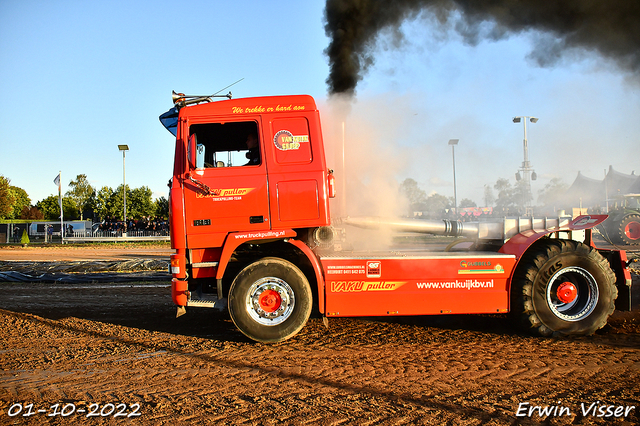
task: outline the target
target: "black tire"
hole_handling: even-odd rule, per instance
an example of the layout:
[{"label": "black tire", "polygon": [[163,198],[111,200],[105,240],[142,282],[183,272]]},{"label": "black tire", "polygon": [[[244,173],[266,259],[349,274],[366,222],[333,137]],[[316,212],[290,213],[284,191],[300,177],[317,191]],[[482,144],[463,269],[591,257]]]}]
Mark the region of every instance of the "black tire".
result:
[{"label": "black tire", "polygon": [[265,343],[271,343],[283,341],[295,335],[303,328],[310,316],[312,305],[312,293],[307,279],[300,269],[290,262],[279,258],[264,258],[247,266],[236,276],[229,290],[228,305],[230,315],[237,328],[248,337],[254,340]]},{"label": "black tire", "polygon": [[608,262],[597,250],[582,243],[564,240],[542,240],[535,243],[522,258],[514,275],[511,291],[511,315],[521,327],[535,334],[545,336],[588,335],[605,326],[609,316],[614,312],[616,295],[615,276]]},{"label": "black tire", "polygon": [[622,219],[619,225],[618,230],[618,234],[620,239],[623,244],[632,245],[640,245],[640,215],[636,214],[630,214]]}]

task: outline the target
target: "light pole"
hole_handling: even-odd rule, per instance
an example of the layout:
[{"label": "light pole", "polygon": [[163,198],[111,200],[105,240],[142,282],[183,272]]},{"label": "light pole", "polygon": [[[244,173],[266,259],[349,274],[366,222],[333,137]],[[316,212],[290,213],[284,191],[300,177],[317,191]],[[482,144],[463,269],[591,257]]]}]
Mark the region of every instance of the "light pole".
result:
[{"label": "light pole", "polygon": [[[527,116],[519,116],[513,118],[513,123],[519,123],[522,121],[524,125],[524,138],[523,142],[524,158],[522,165],[518,172],[516,174],[516,180],[518,181],[522,178],[524,178],[525,190],[526,193],[523,195],[527,198],[524,201],[526,211],[526,215],[532,216],[532,209],[530,203],[531,197],[531,180],[536,180],[537,176],[529,161],[528,151],[527,128],[527,119],[532,123],[536,123],[539,118]],[[524,174],[520,177],[520,171]]]},{"label": "light pole", "polygon": [[457,219],[457,187],[456,182],[455,161],[455,147],[458,143],[460,139],[450,139],[448,143],[452,148],[453,169],[454,185],[454,211],[456,219]]},{"label": "light pole", "polygon": [[119,150],[122,151],[123,157],[123,195],[124,205],[123,209],[124,217],[123,221],[124,225],[123,227],[124,231],[122,232],[126,233],[127,229],[126,210],[126,192],[125,169],[125,154],[129,149],[128,145],[118,145]]}]

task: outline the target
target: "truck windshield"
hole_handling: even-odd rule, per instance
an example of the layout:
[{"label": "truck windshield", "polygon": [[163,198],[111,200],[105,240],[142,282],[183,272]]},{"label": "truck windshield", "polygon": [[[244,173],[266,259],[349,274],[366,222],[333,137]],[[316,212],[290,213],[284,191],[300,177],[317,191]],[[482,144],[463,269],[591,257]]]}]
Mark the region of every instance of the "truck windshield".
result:
[{"label": "truck windshield", "polygon": [[204,146],[204,168],[219,167],[227,167],[260,165],[260,158],[258,132],[258,127],[255,121],[240,122],[210,123],[190,125],[189,135],[196,134],[198,144]]}]

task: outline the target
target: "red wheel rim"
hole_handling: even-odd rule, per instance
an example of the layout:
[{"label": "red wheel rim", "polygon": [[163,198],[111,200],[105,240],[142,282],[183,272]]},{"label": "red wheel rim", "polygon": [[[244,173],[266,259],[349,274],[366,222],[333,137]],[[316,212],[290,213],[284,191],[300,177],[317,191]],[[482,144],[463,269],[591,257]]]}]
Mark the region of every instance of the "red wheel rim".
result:
[{"label": "red wheel rim", "polygon": [[564,303],[571,303],[576,299],[577,295],[577,289],[575,285],[569,282],[565,282],[559,285],[556,293],[559,300]]},{"label": "red wheel rim", "polygon": [[269,289],[264,291],[260,294],[258,302],[261,309],[266,312],[270,313],[274,312],[280,308],[282,301],[280,294],[277,291]]},{"label": "red wheel rim", "polygon": [[640,223],[638,222],[631,222],[626,225],[626,226],[624,231],[627,237],[632,240],[636,240],[640,239]]}]

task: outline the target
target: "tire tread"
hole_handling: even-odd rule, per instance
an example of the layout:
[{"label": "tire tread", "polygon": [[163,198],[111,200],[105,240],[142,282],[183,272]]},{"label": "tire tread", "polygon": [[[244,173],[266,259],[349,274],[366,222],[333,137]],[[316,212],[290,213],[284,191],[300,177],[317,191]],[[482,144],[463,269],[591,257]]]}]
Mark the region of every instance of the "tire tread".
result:
[{"label": "tire tread", "polygon": [[615,300],[617,296],[617,288],[615,284],[615,276],[608,262],[596,249],[585,244],[569,240],[538,240],[522,258],[514,274],[511,295],[511,317],[518,326],[536,335],[545,336],[561,336],[565,333],[551,329],[541,320],[535,308],[533,298],[535,280],[539,272],[548,261],[559,255],[573,253],[586,257],[604,272],[611,297],[606,301],[607,305],[605,309],[606,315],[601,315],[593,325],[583,334],[591,334],[606,325],[609,316],[615,309]]}]

